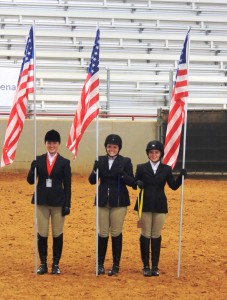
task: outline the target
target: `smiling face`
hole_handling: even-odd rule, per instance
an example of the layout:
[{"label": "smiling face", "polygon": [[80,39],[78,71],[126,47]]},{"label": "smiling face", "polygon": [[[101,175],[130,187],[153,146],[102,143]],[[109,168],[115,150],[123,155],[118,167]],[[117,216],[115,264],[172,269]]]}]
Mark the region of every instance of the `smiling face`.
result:
[{"label": "smiling face", "polygon": [[159,160],[160,162],[161,156],[161,151],[157,150],[150,150],[148,153],[148,158],[154,163],[158,162]]},{"label": "smiling face", "polygon": [[46,148],[48,152],[52,155],[56,154],[58,151],[60,144],[59,142],[47,141],[46,142]]},{"label": "smiling face", "polygon": [[111,157],[112,157],[116,156],[119,152],[119,146],[117,145],[111,144],[107,144],[106,149],[107,154]]}]

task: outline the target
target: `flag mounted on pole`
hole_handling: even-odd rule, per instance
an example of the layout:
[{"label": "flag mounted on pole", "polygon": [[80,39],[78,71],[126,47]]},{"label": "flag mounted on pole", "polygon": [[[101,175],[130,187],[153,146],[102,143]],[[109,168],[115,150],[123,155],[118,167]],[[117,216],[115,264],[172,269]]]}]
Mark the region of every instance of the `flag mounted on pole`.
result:
[{"label": "flag mounted on pole", "polygon": [[[191,28],[190,26],[186,36],[178,65],[178,69],[176,74],[176,78],[173,90],[168,119],[168,121],[164,149],[164,154],[163,163],[170,165],[173,169],[177,161],[180,145],[182,126],[184,124],[183,154],[182,161],[182,168],[185,168],[186,137],[187,119],[187,108],[188,86],[189,64],[190,42],[190,34]],[[178,279],[180,276],[181,249],[182,234],[183,214],[184,190],[184,174],[182,177],[181,193],[180,206],[179,243],[178,258]]]},{"label": "flag mounted on pole", "polygon": [[33,27],[31,27],[27,41],[24,54],[22,65],[20,71],[17,87],[13,103],[10,113],[6,131],[1,160],[1,167],[11,164],[14,160],[16,154],[16,150],[20,135],[22,131],[26,114],[27,108],[28,99],[28,95],[34,93],[34,48],[33,31]]},{"label": "flag mounted on pole", "polygon": [[99,56],[100,44],[99,46],[100,38],[100,31],[98,28],[97,31],[92,53],[89,67],[87,77],[82,90],[81,94],[81,98],[77,108],[73,123],[70,132],[66,146],[73,154],[75,159],[78,152],[78,147],[83,134],[86,129],[91,122],[99,113]]},{"label": "flag mounted on pole", "polygon": [[170,165],[173,169],[175,166],[179,152],[181,136],[182,126],[185,120],[185,103],[188,96],[188,76],[187,51],[188,39],[191,28],[190,28],[187,33],[181,53],[178,65],[178,69],[176,75],[170,106],[165,141],[164,150],[164,154],[163,163]]}]

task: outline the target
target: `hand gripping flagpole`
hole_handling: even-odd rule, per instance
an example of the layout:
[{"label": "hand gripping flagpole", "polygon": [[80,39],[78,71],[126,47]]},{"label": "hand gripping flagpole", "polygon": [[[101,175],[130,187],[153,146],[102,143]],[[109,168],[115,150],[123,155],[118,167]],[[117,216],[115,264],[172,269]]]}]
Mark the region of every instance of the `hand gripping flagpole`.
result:
[{"label": "hand gripping flagpole", "polygon": [[[179,236],[178,255],[178,269],[177,273],[178,279],[180,276],[180,270],[181,256],[181,252],[182,232],[182,228],[183,212],[184,192],[184,176],[183,174],[182,179],[181,193],[180,210],[180,221]],[[185,102],[185,108],[184,125],[184,129],[183,148],[182,167],[183,168],[185,168],[185,159],[186,145],[186,141],[187,121],[187,108],[188,102],[186,97]],[[191,27],[189,27],[188,32],[187,51],[186,55],[187,61],[187,76],[189,79],[189,63],[190,43],[190,35]]]},{"label": "hand gripping flagpole", "polygon": [[[37,186],[36,182],[37,174],[37,170],[35,167],[34,178],[34,247],[35,251],[34,256],[34,264],[35,269],[34,271],[36,275],[38,266],[37,261],[38,254],[37,243]],[[34,159],[36,160],[37,153],[36,148],[36,139],[37,141],[36,134],[36,49],[35,44],[36,46],[35,37],[35,21],[33,21],[33,36],[34,56],[34,92],[33,96],[34,100]]]}]

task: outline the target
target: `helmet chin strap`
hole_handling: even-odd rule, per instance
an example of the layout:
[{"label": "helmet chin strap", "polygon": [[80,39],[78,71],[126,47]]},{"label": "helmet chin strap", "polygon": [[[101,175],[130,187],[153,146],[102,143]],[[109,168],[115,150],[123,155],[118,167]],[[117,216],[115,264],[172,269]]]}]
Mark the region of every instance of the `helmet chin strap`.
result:
[{"label": "helmet chin strap", "polygon": [[111,156],[110,153],[109,155],[106,149],[107,156],[111,158],[116,158],[119,154],[120,150],[116,155]]},{"label": "helmet chin strap", "polygon": [[162,157],[160,157],[160,159],[156,161],[151,161],[153,160],[149,158],[149,155],[147,155],[149,160],[153,163],[155,164],[159,162],[161,162]]},{"label": "helmet chin strap", "polygon": [[159,161],[160,163],[160,160],[156,161],[152,161],[150,158],[150,161],[154,164],[158,163]]},{"label": "helmet chin strap", "polygon": [[108,155],[108,158],[113,159],[114,159],[118,156],[116,155],[112,156]]}]

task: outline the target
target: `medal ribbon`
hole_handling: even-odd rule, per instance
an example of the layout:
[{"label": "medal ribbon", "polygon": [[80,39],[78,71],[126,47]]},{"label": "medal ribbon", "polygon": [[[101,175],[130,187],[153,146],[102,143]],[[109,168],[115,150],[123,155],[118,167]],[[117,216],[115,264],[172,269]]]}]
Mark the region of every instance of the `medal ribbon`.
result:
[{"label": "medal ribbon", "polygon": [[138,198],[137,196],[138,202],[138,211],[139,219],[141,219],[142,215],[143,202],[144,194],[144,189],[138,189]]},{"label": "medal ribbon", "polygon": [[54,165],[56,161],[58,154],[57,154],[54,159],[51,165],[50,166],[50,162],[48,158],[48,154],[46,157],[46,161],[48,174],[50,176],[51,173]]}]

